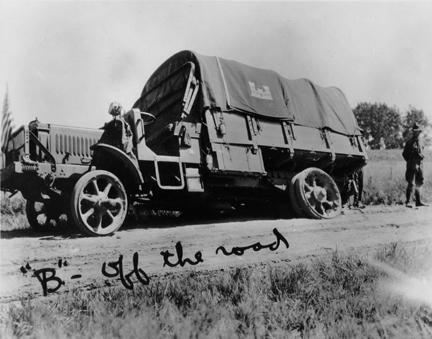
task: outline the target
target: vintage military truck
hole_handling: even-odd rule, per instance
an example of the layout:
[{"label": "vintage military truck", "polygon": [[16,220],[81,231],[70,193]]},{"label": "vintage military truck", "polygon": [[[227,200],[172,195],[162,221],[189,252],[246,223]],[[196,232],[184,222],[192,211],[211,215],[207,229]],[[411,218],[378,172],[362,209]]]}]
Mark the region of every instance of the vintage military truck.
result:
[{"label": "vintage military truck", "polygon": [[30,225],[38,229],[70,219],[84,232],[90,235],[108,235],[119,229],[131,207],[152,210],[198,211],[205,208],[230,209],[254,203],[277,202],[298,215],[314,218],[332,218],[340,213],[343,184],[352,173],[365,165],[367,158],[357,122],[343,93],[338,88],[323,88],[305,79],[289,80],[272,71],[252,67],[223,58],[204,56],[191,51],[182,51],[169,58],[149,78],[139,98],[124,118],[131,125],[136,161],[119,149],[105,143],[98,143],[102,130],[65,127],[35,121],[16,130],[10,138],[6,154],[6,167],[1,170],[1,190],[19,190],[27,200],[27,213]]}]

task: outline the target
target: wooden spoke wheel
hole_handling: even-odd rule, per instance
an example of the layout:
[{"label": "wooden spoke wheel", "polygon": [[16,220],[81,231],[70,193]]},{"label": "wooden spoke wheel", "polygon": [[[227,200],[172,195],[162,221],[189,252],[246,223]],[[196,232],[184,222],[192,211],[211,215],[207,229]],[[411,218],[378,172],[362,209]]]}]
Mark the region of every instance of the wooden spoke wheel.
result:
[{"label": "wooden spoke wheel", "polygon": [[72,193],[71,202],[71,212],[74,221],[81,230],[88,235],[97,236],[108,235],[113,233],[121,227],[126,217],[128,204],[126,191],[123,185],[115,175],[107,171],[101,170],[95,170],[84,174],[76,183]]},{"label": "wooden spoke wheel", "polygon": [[298,203],[306,216],[317,219],[329,219],[335,217],[340,214],[342,206],[340,192],[335,182],[329,174],[317,168],[308,168],[300,173],[295,183],[295,193],[298,198]]},{"label": "wooden spoke wheel", "polygon": [[297,195],[295,188],[296,183],[298,180],[300,173],[299,173],[292,178],[290,182],[288,190],[289,190],[290,203],[292,210],[296,216],[300,217],[304,217],[305,216],[303,211],[299,204],[299,198]]},{"label": "wooden spoke wheel", "polygon": [[40,199],[36,200],[27,200],[26,205],[26,213],[28,221],[30,225],[34,230],[39,231],[47,231],[67,226],[68,221],[68,217],[66,212],[63,207],[60,203],[49,196],[43,194]]}]

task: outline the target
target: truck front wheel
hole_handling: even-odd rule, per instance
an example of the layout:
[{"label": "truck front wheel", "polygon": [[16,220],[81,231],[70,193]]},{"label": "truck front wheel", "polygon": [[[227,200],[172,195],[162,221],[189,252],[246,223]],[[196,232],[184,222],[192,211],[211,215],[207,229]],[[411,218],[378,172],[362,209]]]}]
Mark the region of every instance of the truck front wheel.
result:
[{"label": "truck front wheel", "polygon": [[41,194],[40,199],[36,200],[27,200],[26,205],[26,214],[30,227],[36,231],[45,232],[62,227],[66,227],[68,222],[68,217],[61,204],[56,199],[51,197],[47,195]]},{"label": "truck front wheel", "polygon": [[85,173],[77,182],[72,192],[71,201],[71,213],[74,221],[81,231],[89,235],[96,236],[110,235],[119,229],[122,225],[126,217],[128,204],[126,191],[123,185],[115,175],[107,171],[101,170],[96,170]]}]

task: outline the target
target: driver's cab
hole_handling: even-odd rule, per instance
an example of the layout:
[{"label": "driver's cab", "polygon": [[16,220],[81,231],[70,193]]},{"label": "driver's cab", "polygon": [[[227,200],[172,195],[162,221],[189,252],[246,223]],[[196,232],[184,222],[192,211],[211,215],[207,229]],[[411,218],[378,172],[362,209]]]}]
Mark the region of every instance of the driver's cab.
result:
[{"label": "driver's cab", "polygon": [[[198,167],[200,163],[199,124],[192,113],[199,89],[199,82],[195,76],[195,65],[191,62],[187,62],[174,69],[168,69],[162,78],[158,78],[139,100],[135,103],[134,108],[125,114],[124,118],[129,124],[132,130],[135,153],[139,161],[154,161],[154,179],[160,189],[181,190],[185,188],[190,176],[197,176]],[[188,187],[189,190],[201,191],[202,187],[194,188]],[[193,174],[189,175],[192,170]],[[152,112],[147,113],[142,111]]]},{"label": "driver's cab", "polygon": [[176,190],[180,190],[185,187],[185,183],[183,169],[180,156],[174,156],[158,155],[147,146],[145,136],[145,126],[154,122],[155,118],[152,114],[145,112],[140,112],[139,109],[132,109],[123,115],[123,119],[129,124],[132,133],[133,151],[141,165],[140,168],[145,168],[151,163],[152,170],[148,173],[152,173],[153,177],[160,189]]}]

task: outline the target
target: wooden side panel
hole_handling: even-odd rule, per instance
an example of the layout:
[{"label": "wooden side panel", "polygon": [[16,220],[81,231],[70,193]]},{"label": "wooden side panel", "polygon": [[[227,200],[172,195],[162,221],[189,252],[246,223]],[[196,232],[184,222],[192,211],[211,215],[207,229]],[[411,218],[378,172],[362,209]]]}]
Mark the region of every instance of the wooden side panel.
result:
[{"label": "wooden side panel", "polygon": [[247,124],[245,115],[236,114],[228,113],[212,113],[209,111],[207,111],[206,118],[210,140],[212,142],[220,143],[237,144],[252,144],[251,140],[249,136]]},{"label": "wooden side panel", "polygon": [[258,173],[265,173],[264,164],[262,158],[261,150],[253,148],[254,143],[248,129],[246,118],[244,115],[218,112],[214,113],[206,111],[206,119],[209,136],[210,141],[212,145],[212,149],[216,156],[218,170],[231,171],[249,172]]},{"label": "wooden side panel", "polygon": [[359,142],[358,138],[350,138],[344,135],[330,132],[329,137],[332,143],[332,145],[335,151],[335,153],[341,154],[358,155],[363,155],[361,147],[359,144]]},{"label": "wooden side panel", "polygon": [[257,122],[256,126],[258,127],[258,131],[256,139],[258,145],[262,146],[275,147],[287,148],[288,147],[285,140],[282,126],[281,122],[274,122],[260,121],[256,119]]},{"label": "wooden side panel", "polygon": [[322,132],[318,129],[302,126],[298,126],[293,126],[294,136],[294,147],[295,149],[315,151],[324,152],[328,152],[329,148],[327,147],[325,139],[323,137]]},{"label": "wooden side panel", "polygon": [[259,149],[256,154],[253,154],[250,148],[245,146],[222,144],[214,144],[213,149],[216,154],[218,165],[219,170],[233,171],[246,172],[261,173],[265,173],[264,164],[263,165],[262,155]]}]

